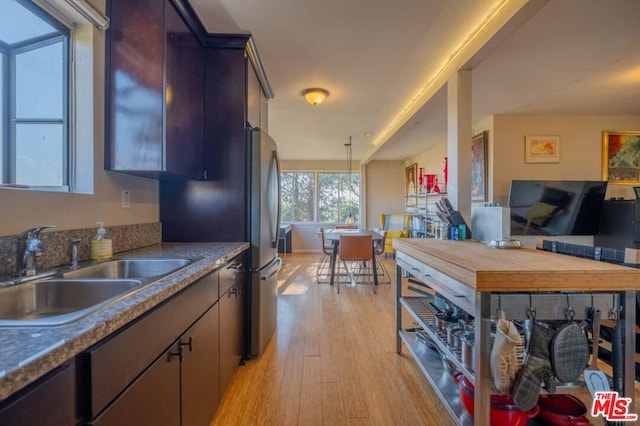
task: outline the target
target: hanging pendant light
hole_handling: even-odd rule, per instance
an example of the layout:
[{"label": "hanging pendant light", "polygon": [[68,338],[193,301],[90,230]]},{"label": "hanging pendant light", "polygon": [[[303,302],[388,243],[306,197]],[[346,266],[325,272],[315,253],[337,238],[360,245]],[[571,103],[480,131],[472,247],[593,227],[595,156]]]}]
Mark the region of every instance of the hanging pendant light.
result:
[{"label": "hanging pendant light", "polygon": [[[349,143],[344,144],[347,149],[347,166],[349,181],[349,185],[351,188],[352,180],[352,138],[353,137],[349,136]],[[354,224],[354,219],[350,210],[345,222],[348,224]]]}]

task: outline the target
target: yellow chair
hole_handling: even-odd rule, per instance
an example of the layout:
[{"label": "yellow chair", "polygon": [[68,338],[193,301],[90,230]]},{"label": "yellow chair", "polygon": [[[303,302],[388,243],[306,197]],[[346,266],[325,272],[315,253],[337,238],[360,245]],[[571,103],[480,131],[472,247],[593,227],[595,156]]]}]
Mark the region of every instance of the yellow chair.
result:
[{"label": "yellow chair", "polygon": [[385,240],[384,251],[385,256],[389,254],[395,255],[395,250],[392,245],[392,238],[405,238],[409,237],[409,231],[410,215],[405,213],[386,214],[382,213],[380,216],[380,228],[387,231]]}]

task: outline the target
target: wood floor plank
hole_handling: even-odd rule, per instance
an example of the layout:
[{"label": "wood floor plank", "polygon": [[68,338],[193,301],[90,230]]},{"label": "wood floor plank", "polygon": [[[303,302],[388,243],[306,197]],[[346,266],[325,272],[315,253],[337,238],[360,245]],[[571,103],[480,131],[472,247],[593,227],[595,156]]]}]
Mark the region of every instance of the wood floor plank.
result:
[{"label": "wood floor plank", "polygon": [[320,356],[305,356],[303,362],[303,367],[300,398],[299,420],[298,424],[311,426],[322,425],[322,389]]},{"label": "wood floor plank", "polygon": [[395,262],[391,259],[384,259],[392,276],[392,284],[380,284],[374,296],[370,285],[341,285],[340,295],[334,286],[316,283],[315,272],[320,256],[316,254],[287,254],[279,278],[278,327],[263,354],[240,367],[221,401],[220,406],[211,424],[216,426],[291,425],[309,426],[370,425],[444,425],[453,424],[446,411],[415,363],[408,354],[395,354]]}]

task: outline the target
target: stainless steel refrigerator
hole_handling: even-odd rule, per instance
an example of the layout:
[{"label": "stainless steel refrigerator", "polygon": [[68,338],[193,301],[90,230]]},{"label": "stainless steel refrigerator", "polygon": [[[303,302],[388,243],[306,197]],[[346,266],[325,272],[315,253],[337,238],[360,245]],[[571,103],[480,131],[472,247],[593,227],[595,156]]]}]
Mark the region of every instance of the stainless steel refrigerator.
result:
[{"label": "stainless steel refrigerator", "polygon": [[264,130],[257,128],[247,128],[249,151],[249,198],[248,207],[250,254],[251,294],[250,327],[251,355],[259,355],[264,349],[276,328],[277,308],[277,279],[282,263],[277,250],[280,219],[280,170],[276,143]]}]

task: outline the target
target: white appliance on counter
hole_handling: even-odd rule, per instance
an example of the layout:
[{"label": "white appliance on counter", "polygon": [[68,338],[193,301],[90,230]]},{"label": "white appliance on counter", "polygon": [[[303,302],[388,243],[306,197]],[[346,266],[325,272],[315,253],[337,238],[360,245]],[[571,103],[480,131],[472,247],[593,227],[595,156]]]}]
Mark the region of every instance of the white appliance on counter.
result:
[{"label": "white appliance on counter", "polygon": [[249,150],[249,195],[248,206],[250,254],[251,298],[250,323],[250,351],[252,355],[259,355],[264,349],[276,328],[277,316],[277,287],[278,275],[282,262],[277,250],[278,244],[280,220],[280,169],[276,143],[263,129],[247,127]]}]

